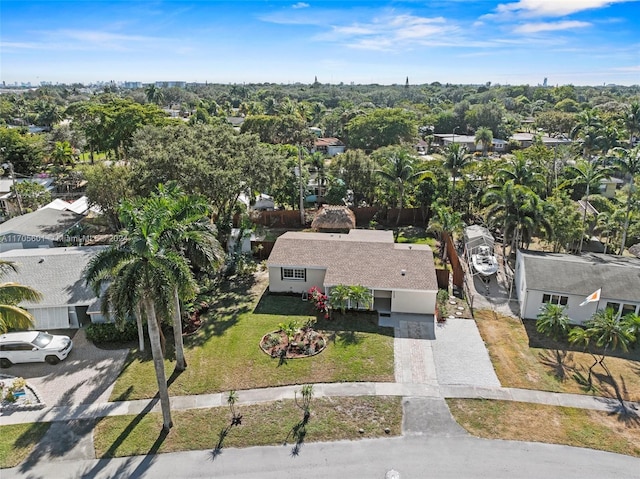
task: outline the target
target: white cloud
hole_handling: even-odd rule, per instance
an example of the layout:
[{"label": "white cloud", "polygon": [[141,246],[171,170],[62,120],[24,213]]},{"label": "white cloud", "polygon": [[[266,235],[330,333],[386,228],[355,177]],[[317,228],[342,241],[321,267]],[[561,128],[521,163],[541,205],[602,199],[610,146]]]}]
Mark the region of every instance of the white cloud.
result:
[{"label": "white cloud", "polygon": [[559,17],[568,15],[587,10],[607,7],[615,3],[621,3],[638,0],[520,0],[515,2],[499,4],[496,9],[496,15],[509,17],[513,15],[525,17]]},{"label": "white cloud", "polygon": [[592,25],[591,23],[579,21],[561,21],[557,22],[547,22],[527,23],[514,28],[514,33],[529,34],[550,31],[557,31],[588,27]]},{"label": "white cloud", "polygon": [[307,3],[303,2],[299,2],[293,5],[292,4],[292,8],[296,9],[307,8],[311,6]]}]

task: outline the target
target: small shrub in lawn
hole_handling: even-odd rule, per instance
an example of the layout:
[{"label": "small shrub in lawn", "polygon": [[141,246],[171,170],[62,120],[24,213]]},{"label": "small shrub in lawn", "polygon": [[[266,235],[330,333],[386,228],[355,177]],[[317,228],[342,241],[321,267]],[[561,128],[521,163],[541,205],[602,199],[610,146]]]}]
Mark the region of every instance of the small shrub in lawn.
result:
[{"label": "small shrub in lawn", "polygon": [[137,339],[138,335],[136,323],[132,321],[128,321],[123,324],[121,329],[114,323],[97,323],[87,326],[86,331],[87,338],[95,343],[124,342],[133,341]]}]

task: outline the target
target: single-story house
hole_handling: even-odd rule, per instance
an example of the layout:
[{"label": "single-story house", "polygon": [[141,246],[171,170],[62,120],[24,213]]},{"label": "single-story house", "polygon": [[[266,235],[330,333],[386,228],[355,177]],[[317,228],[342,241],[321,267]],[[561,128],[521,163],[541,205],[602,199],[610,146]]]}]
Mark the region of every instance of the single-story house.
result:
[{"label": "single-story house", "polygon": [[[475,136],[458,134],[455,134],[436,134],[434,135],[437,145],[446,146],[455,143],[463,144],[469,152],[483,151],[483,147],[481,143],[476,143]],[[507,151],[507,143],[505,140],[493,138],[491,147],[488,150],[499,152]]]},{"label": "single-story house", "polygon": [[83,216],[72,211],[49,208],[43,208],[34,212],[15,217],[5,222],[0,225],[0,253],[15,249],[49,248],[65,242],[70,238],[66,236],[68,231],[82,220]]},{"label": "single-story house", "polygon": [[373,309],[377,310],[381,317],[392,317],[394,313],[419,315],[422,320],[433,322],[436,308],[436,297],[438,289],[432,250],[426,245],[399,244],[394,242],[393,233],[389,231],[353,229],[347,234],[328,233],[287,232],[278,238],[268,259],[269,287],[270,292],[305,293],[314,286],[328,294],[335,285],[364,286],[370,289],[374,300]]},{"label": "single-story house", "polygon": [[520,145],[521,148],[525,148],[530,147],[533,143],[535,137],[539,135],[543,145],[549,148],[553,148],[562,145],[568,145],[572,143],[572,141],[565,137],[552,137],[545,135],[540,135],[532,133],[524,132],[514,133],[510,138],[510,140],[517,141]]},{"label": "single-story house", "polygon": [[623,179],[612,177],[608,177],[600,180],[600,191],[602,195],[609,199],[614,198],[616,194],[616,190],[624,185],[625,181]]},{"label": "single-story house", "polygon": [[[545,303],[553,303],[566,306],[566,312],[572,322],[580,324],[591,318],[597,310],[612,307],[622,316],[631,312],[640,313],[640,259],[634,258],[593,253],[578,255],[519,250],[516,255],[515,282],[516,292],[520,307],[520,317],[526,319],[535,319]],[[601,288],[600,300],[580,305],[587,297]]]},{"label": "single-story house", "polygon": [[17,249],[0,254],[0,259],[14,263],[18,270],[17,272],[9,272],[2,280],[8,282],[15,282],[34,288],[42,294],[43,298],[40,302],[26,302],[19,304],[35,316],[34,328],[43,330],[56,329],[77,328],[90,321],[87,310],[97,299],[91,288],[85,285],[83,273],[88,263],[105,246],[94,246],[92,247],[76,247],[37,249]]},{"label": "single-story house", "polygon": [[345,145],[342,141],[337,138],[329,137],[324,138],[319,138],[315,139],[314,143],[314,147],[312,152],[321,152],[329,156],[334,156],[338,154],[344,153],[345,149]]}]

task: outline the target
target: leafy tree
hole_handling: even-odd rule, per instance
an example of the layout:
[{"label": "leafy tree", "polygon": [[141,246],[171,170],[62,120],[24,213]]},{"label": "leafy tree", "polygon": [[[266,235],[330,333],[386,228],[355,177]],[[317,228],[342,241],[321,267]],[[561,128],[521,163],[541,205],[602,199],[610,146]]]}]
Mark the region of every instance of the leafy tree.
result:
[{"label": "leafy tree", "polygon": [[331,175],[344,181],[348,190],[352,190],[354,198],[356,204],[363,200],[370,202],[372,197],[375,184],[374,171],[375,167],[373,162],[370,157],[365,154],[363,150],[350,150],[333,158],[329,167],[329,171]]},{"label": "leafy tree", "polygon": [[[0,283],[0,334],[4,334],[11,329],[17,329],[21,330],[33,327],[34,319],[33,315],[26,310],[18,306],[21,302],[26,301],[37,302],[42,299],[42,295],[33,288],[13,282]],[[17,268],[14,263],[0,259],[0,279],[11,271],[17,272]]]},{"label": "leafy tree", "polygon": [[385,146],[398,145],[403,142],[411,142],[418,138],[417,122],[413,114],[402,109],[395,108],[393,109],[377,109],[355,117],[346,126],[347,136],[347,143],[350,148],[357,148],[371,151]]},{"label": "leafy tree", "polygon": [[551,233],[549,240],[552,245],[553,252],[559,252],[563,249],[568,249],[570,245],[577,243],[581,235],[581,217],[579,211],[576,209],[574,201],[564,192],[560,190],[556,190],[553,195],[546,199],[549,209],[554,213],[547,215],[547,219],[551,228]]},{"label": "leafy tree", "polygon": [[22,205],[26,212],[31,212],[51,202],[51,193],[42,185],[34,181],[23,181],[16,183],[15,188],[12,185],[11,190],[19,194]]},{"label": "leafy tree", "polygon": [[42,137],[37,135],[31,135],[25,130],[12,128],[0,127],[0,163],[10,162],[13,166],[15,174],[29,176],[38,171],[43,163],[43,153],[44,147]]},{"label": "leafy tree", "polygon": [[536,115],[534,125],[537,129],[541,129],[551,135],[568,134],[572,129],[575,123],[575,115],[576,114],[550,110],[541,112]]},{"label": "leafy tree", "polygon": [[132,178],[132,172],[130,166],[123,166],[115,164],[108,166],[103,163],[84,166],[82,171],[87,181],[87,185],[86,194],[91,205],[99,208],[106,219],[111,230],[115,232],[121,229],[120,217],[118,210],[122,201],[133,197],[133,192],[130,185]]}]

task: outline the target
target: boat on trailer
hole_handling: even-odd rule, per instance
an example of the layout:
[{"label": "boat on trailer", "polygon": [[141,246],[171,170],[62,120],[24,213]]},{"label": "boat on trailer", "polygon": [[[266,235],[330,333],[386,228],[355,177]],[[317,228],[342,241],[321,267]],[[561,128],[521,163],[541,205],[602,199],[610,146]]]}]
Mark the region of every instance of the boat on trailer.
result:
[{"label": "boat on trailer", "polygon": [[499,267],[497,259],[489,247],[484,245],[478,247],[477,251],[471,255],[472,265],[475,271],[481,275],[487,277],[496,273]]}]

